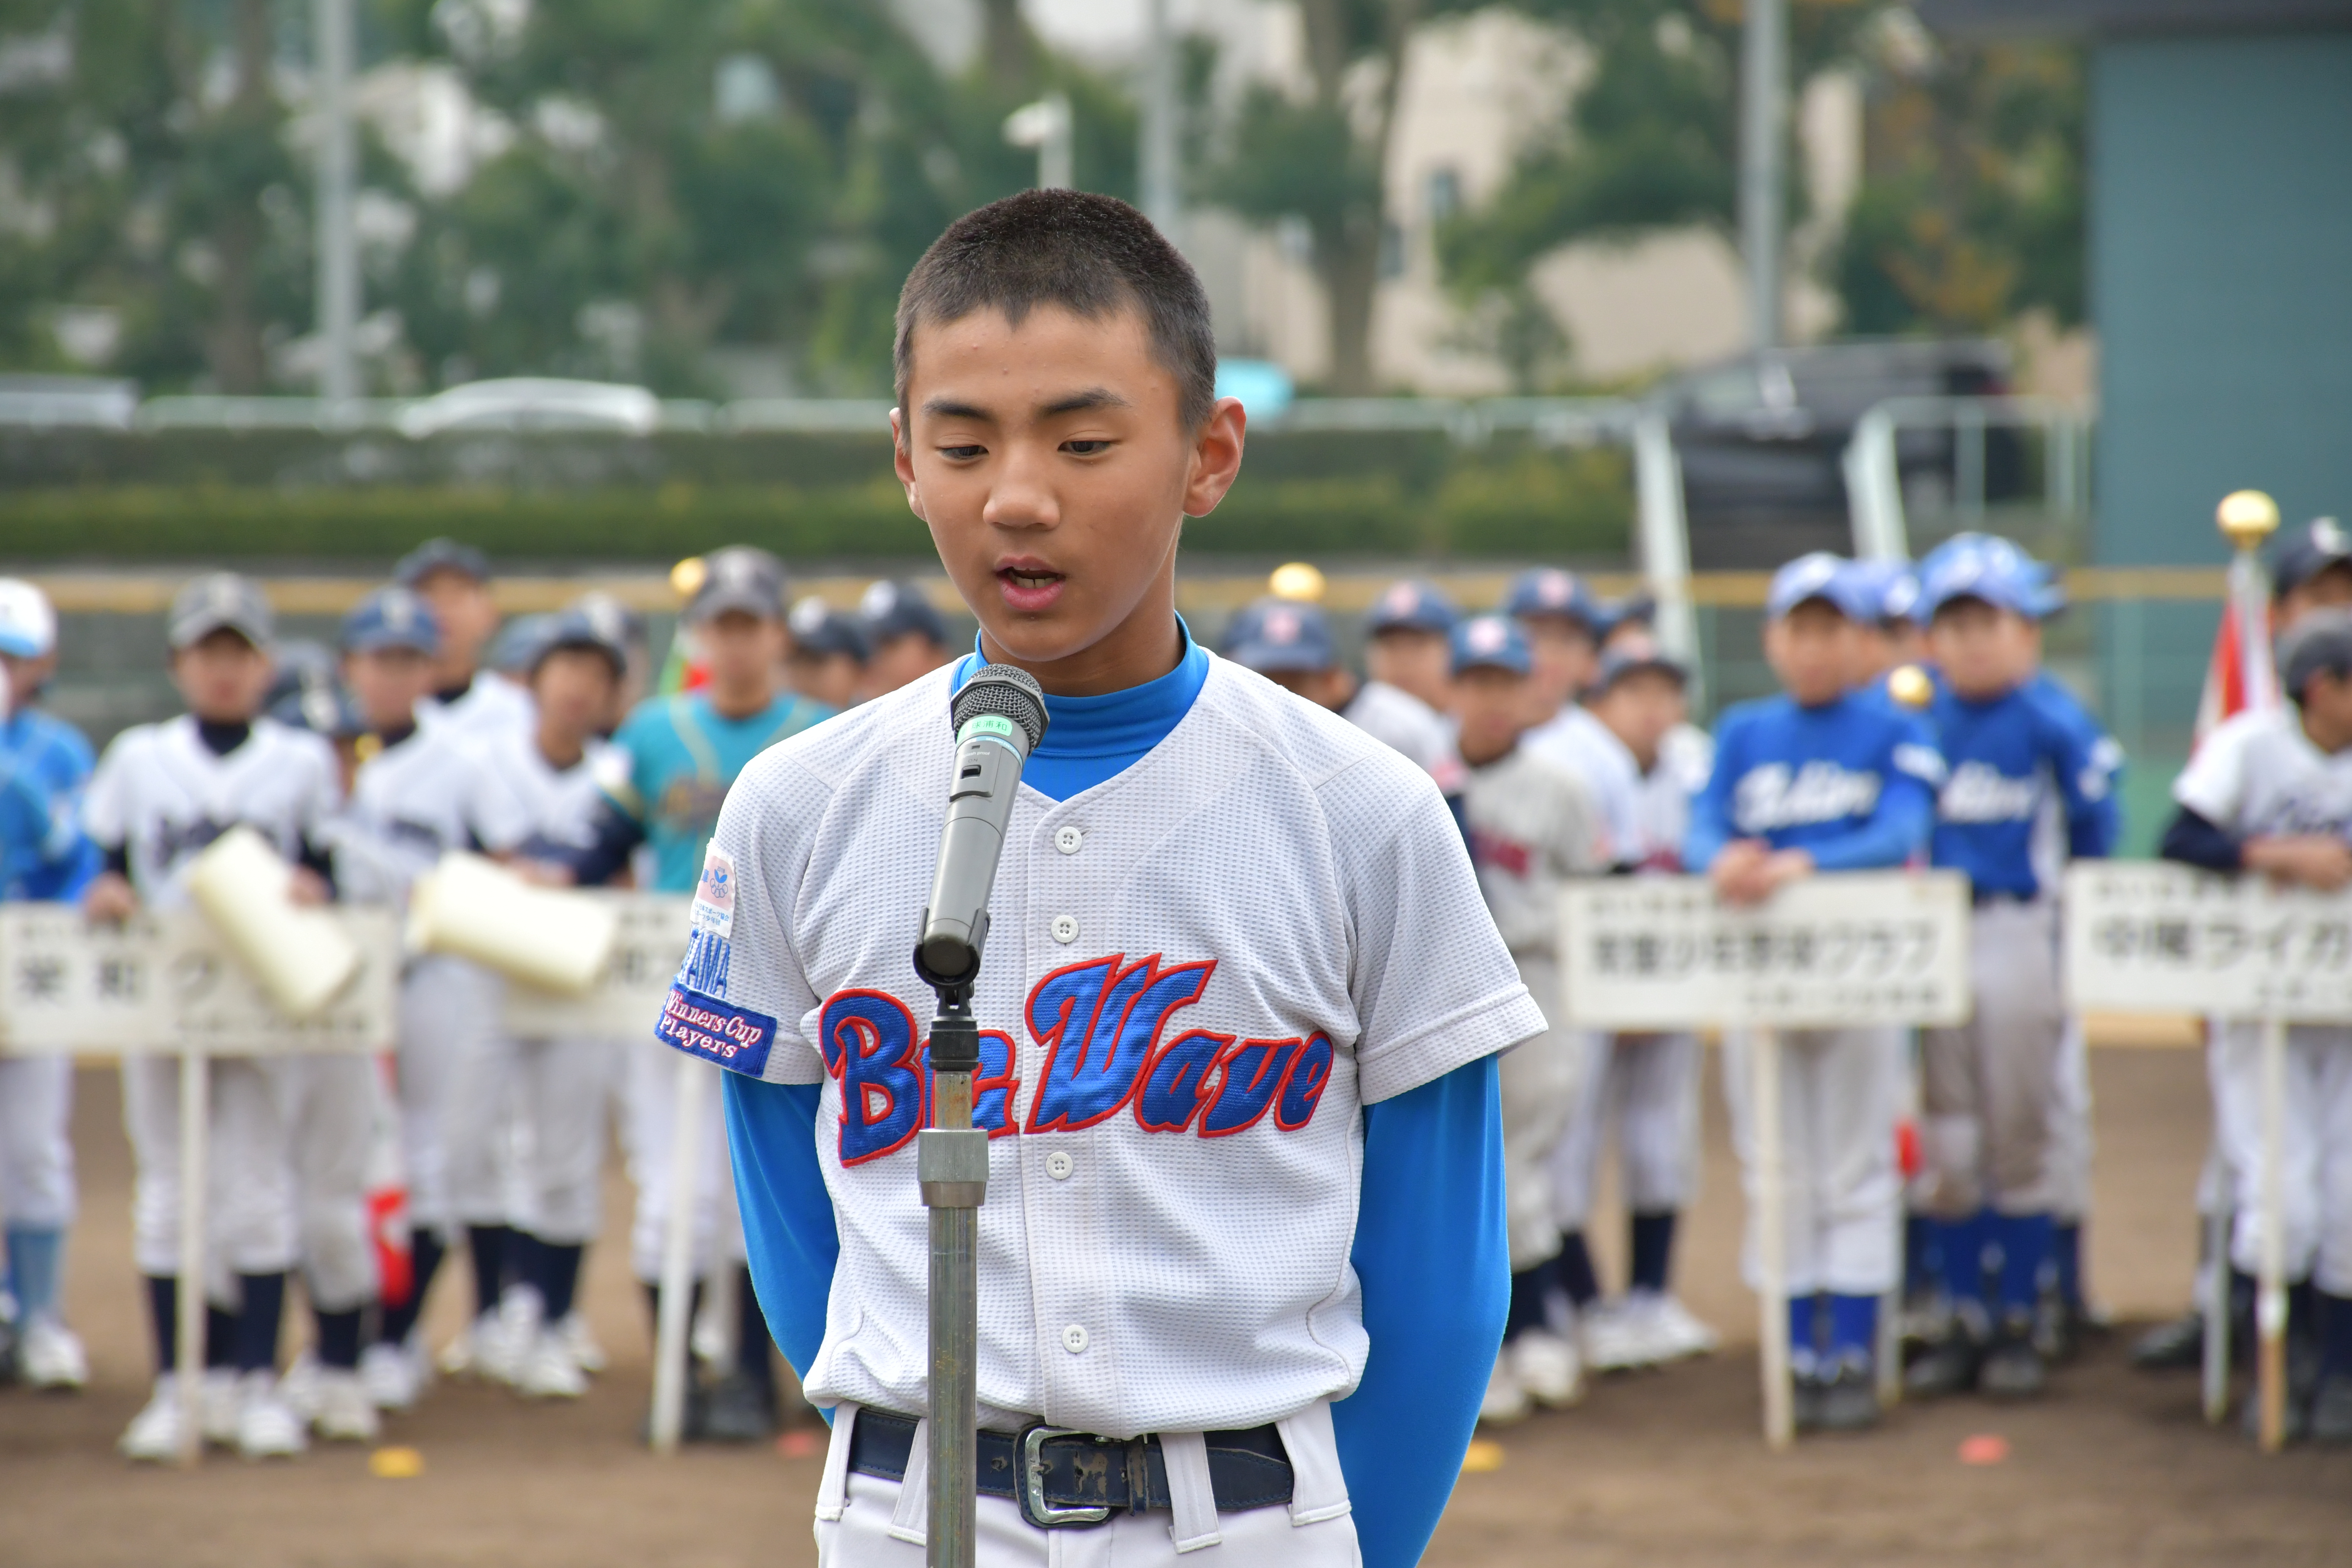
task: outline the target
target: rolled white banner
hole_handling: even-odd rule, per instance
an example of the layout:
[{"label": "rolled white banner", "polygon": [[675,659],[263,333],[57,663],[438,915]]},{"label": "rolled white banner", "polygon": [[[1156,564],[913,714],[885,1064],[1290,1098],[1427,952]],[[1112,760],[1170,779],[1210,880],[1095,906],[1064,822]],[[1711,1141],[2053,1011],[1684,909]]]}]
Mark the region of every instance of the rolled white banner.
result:
[{"label": "rolled white banner", "polygon": [[594,984],[609,962],[619,931],[619,917],[609,903],[579,892],[535,886],[507,868],[479,856],[452,850],[412,887],[405,942],[412,952],[446,953],[469,959],[516,981],[562,995],[579,995]]},{"label": "rolled white banner", "polygon": [[315,1016],[349,984],[360,963],[360,952],[340,922],[326,909],[295,904],[289,891],[294,868],[253,828],[240,824],[218,837],[192,861],[186,883],[193,899],[274,1004],[293,1020]]}]

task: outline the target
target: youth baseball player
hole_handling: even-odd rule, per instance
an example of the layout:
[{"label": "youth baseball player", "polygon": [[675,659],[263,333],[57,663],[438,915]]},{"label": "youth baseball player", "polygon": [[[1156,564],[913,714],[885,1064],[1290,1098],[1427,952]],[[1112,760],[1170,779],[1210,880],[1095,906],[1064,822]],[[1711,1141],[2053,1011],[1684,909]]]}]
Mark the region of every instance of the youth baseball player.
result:
[{"label": "youth baseball player", "polygon": [[[343,626],[343,678],[370,730],[349,802],[334,825],[335,864],[346,900],[405,908],[413,883],[448,852],[509,838],[507,794],[489,780],[480,747],[456,721],[421,724],[443,650],[437,621],[419,595],[398,586],[375,591],[351,612]],[[396,1079],[411,1227],[411,1285],[404,1300],[385,1301],[375,1339],[362,1354],[362,1379],[380,1408],[404,1409],[423,1393],[434,1370],[418,1325],[424,1303],[458,1227],[453,1168],[466,1118],[479,1109],[468,1100],[467,1080],[494,1052],[501,993],[496,976],[468,961],[444,953],[409,959],[400,979]],[[503,1263],[502,1237],[490,1237],[478,1254],[477,1306],[495,1315]],[[468,1329],[460,1363],[470,1365],[473,1329]]]},{"label": "youth baseball player", "polygon": [[[1495,1054],[1544,1028],[1482,904],[1461,837],[1427,774],[1354,727],[1195,645],[1174,613],[1173,564],[1181,520],[1216,506],[1242,458],[1242,405],[1215,397],[1208,303],[1190,266],[1138,213],[1111,198],[1055,188],[1014,195],[958,220],[909,275],[898,318],[897,472],[982,630],[971,658],[768,751],[735,785],[712,843],[689,957],[662,1031],[679,1048],[719,1055],[759,1299],[835,1434],[815,1512],[823,1563],[919,1563],[927,1528],[919,1420],[926,1408],[927,1217],[914,1184],[928,994],[908,964],[908,936],[929,890],[950,770],[950,694],[984,658],[1016,661],[1045,687],[1052,726],[1024,771],[992,906],[994,921],[974,1001],[990,1061],[977,1118],[997,1134],[979,1241],[980,1562],[1165,1564],[1209,1545],[1228,1563],[1402,1565],[1417,1559],[1457,1475],[1508,1303]],[[1006,1445],[1034,1427],[1043,1472],[1016,1473]],[[734,1037],[719,1054],[702,1019]]]},{"label": "youth baseball player", "polygon": [[1519,574],[1507,593],[1503,609],[1523,627],[1535,662],[1531,690],[1541,721],[1527,734],[1525,745],[1581,778],[1600,812],[1604,833],[1602,850],[1606,863],[1630,862],[1639,838],[1637,775],[1623,749],[1580,700],[1598,672],[1600,631],[1604,616],[1580,579],[1557,568],[1538,568]]},{"label": "youth baseball player", "polygon": [[[89,1381],[88,1361],[80,1341],[65,1323],[58,1294],[66,1238],[75,1218],[78,1196],[70,1131],[73,1060],[65,1055],[0,1058],[0,1220],[5,1220],[5,1283],[14,1306],[14,1373],[33,1388],[78,1391]],[[95,852],[80,828],[82,795],[93,766],[89,744],[78,730],[37,706],[42,689],[56,668],[57,619],[47,598],[28,582],[0,578],[0,671],[5,671],[6,709],[0,720],[0,780],[7,798],[0,809],[0,900],[76,900],[97,868]]]},{"label": "youth baseball player", "polygon": [[[2292,706],[2242,713],[2210,734],[2173,785],[2179,809],[2163,839],[2164,856],[2217,871],[2252,872],[2332,892],[2352,882],[2352,610],[2321,608],[2305,616],[2280,644],[2280,680]],[[2352,1443],[2352,1028],[2297,1026],[2288,1029],[2286,1116],[2280,1152],[2289,1316],[2288,1436]],[[2218,1140],[2237,1200],[2229,1262],[2242,1276],[2254,1274],[2263,1247],[2261,1049],[2258,1026],[2232,1025],[2221,1031],[2209,1058]],[[2258,1400],[2248,1398],[2248,1429],[2256,1424]]]},{"label": "youth baseball player", "polygon": [[[257,714],[270,678],[271,612],[256,584],[226,573],[197,578],[175,597],[166,620],[172,677],[189,710],[178,719],[128,729],[108,747],[88,788],[83,826],[104,858],[82,901],[93,920],[122,920],[142,906],[185,908],[184,870],[194,856],[233,826],[249,826],[295,865],[294,895],[315,902],[331,895],[324,831],[337,803],[336,763],[321,739]],[[287,1109],[289,1065],[284,1059],[215,1058],[210,1071],[211,1193],[207,1199],[210,1253],[200,1274],[228,1288],[215,1301],[204,1403],[205,1436],[256,1458],[293,1455],[304,1447],[304,1423],[278,1394],[276,1359],[287,1273],[296,1261],[299,1225]],[[179,1195],[179,1068],[171,1057],[131,1057],[122,1065],[124,1115],[134,1159],[133,1253],[152,1304],[159,1372],[154,1397],[127,1429],[120,1447],[133,1459],[163,1460],[178,1450],[177,1377],[200,1374],[175,1365]]]},{"label": "youth baseball player", "polygon": [[[1839,558],[1816,552],[1777,572],[1768,593],[1765,650],[1784,695],[1728,709],[1718,722],[1717,760],[1707,785],[1695,799],[1685,863],[1710,877],[1723,899],[1758,902],[1788,882],[1818,872],[1901,867],[1925,853],[1943,770],[1928,732],[1918,721],[1850,689],[1859,626],[1875,608],[1853,592]],[[1900,1196],[1895,1142],[1904,1044],[1899,1029],[1852,1028],[1781,1034],[1786,1259],[1796,1421],[1801,1428],[1854,1429],[1878,1420],[1873,1373],[1878,1299],[1898,1278],[1894,1237]],[[1751,1280],[1756,1264],[1754,1120],[1748,1040],[1737,1031],[1726,1040],[1725,1068],[1736,1143],[1749,1180],[1750,1226],[1746,1253]]]},{"label": "youth baseball player", "polygon": [[[559,856],[583,885],[608,879],[642,847],[651,855],[651,888],[679,893],[695,889],[706,847],[729,787],[752,757],[829,716],[831,710],[777,688],[785,641],[785,578],[782,563],[765,551],[739,545],[713,552],[684,616],[708,663],[708,680],[695,691],[648,700],[623,725],[602,765],[603,804],[589,848]],[[623,1139],[637,1201],[631,1260],[655,1318],[671,1182],[678,1178],[673,1138],[678,1061],[648,1037],[625,1047]],[[687,1412],[687,1436],[734,1441],[770,1435],[776,1422],[774,1381],[754,1292],[739,1279],[739,1365],[707,1393],[695,1389]],[[728,1168],[726,1127],[714,1094],[694,1171],[694,1277],[707,1281],[721,1268],[742,1270],[742,1236]]]},{"label": "youth baseball player", "polygon": [[871,650],[862,617],[834,610],[823,598],[811,594],[793,603],[788,619],[792,646],[787,660],[787,678],[794,692],[813,702],[837,711],[853,705],[861,696]]},{"label": "youth baseball player", "polygon": [[488,557],[477,548],[438,537],[417,547],[394,565],[394,583],[415,593],[431,612],[441,638],[430,693],[418,710],[421,723],[451,723],[462,734],[477,742],[526,729],[530,721],[528,695],[513,682],[483,677],[482,658],[499,626]]},{"label": "youth baseball player", "polygon": [[[2039,1394],[2047,1376],[2035,1323],[2061,1196],[2060,1106],[2067,1023],[2058,973],[2057,889],[2065,860],[2110,854],[2121,825],[2114,787],[2120,752],[2051,700],[2038,675],[2044,586],[2032,563],[2006,542],[1990,540],[1938,553],[1923,571],[1919,603],[1939,679],[1928,715],[1948,773],[1938,797],[1932,860],[1968,876],[1975,906],[1971,926],[1972,1016],[1965,1026],[1924,1031],[1922,1093],[1927,1200],[1954,1318],[1949,1333],[1908,1371],[1906,1388],[1931,1397],[1975,1388],[1996,1399]],[[1999,1251],[1998,1289],[1988,1292],[1986,1256]]]},{"label": "youth baseball player", "polygon": [[[1554,1210],[1562,1232],[1561,1284],[1577,1310],[1582,1350],[1591,1367],[1605,1371],[1652,1365],[1714,1351],[1719,1337],[1672,1294],[1670,1270],[1678,1215],[1694,1195],[1698,1157],[1699,1041],[1689,1032],[1611,1034],[1585,1032],[1582,1076],[1574,1110],[1552,1161]],[[1678,873],[1688,828],[1690,796],[1706,784],[1712,744],[1687,725],[1686,671],[1643,632],[1617,632],[1611,637],[1586,704],[1639,782],[1633,818],[1637,838],[1618,847],[1618,865],[1637,874]],[[1613,1122],[1629,1222],[1627,1289],[1614,1300],[1602,1300],[1585,1234],[1605,1138]],[[1676,743],[1686,731],[1698,743]]]},{"label": "youth baseball player", "polygon": [[869,698],[893,691],[953,659],[945,620],[919,586],[911,583],[884,580],[872,584],[861,597],[859,611],[867,650],[862,695]]},{"label": "youth baseball player", "polygon": [[[1601,870],[1603,833],[1591,795],[1578,776],[1524,744],[1524,735],[1539,710],[1531,691],[1533,662],[1526,636],[1509,616],[1489,615],[1458,623],[1454,635],[1452,678],[1461,728],[1457,741],[1468,773],[1464,800],[1472,858],[1481,892],[1530,997],[1550,1016],[1561,1006],[1558,943],[1559,895],[1567,878]],[[1562,1234],[1554,1206],[1550,1164],[1580,1097],[1583,1037],[1555,1026],[1517,1046],[1500,1064],[1511,1300],[1502,1344],[1480,1406],[1481,1419],[1499,1425],[1523,1418],[1534,1404],[1565,1407],[1582,1397],[1582,1368],[1573,1324],[1556,1321]]]},{"label": "youth baseball player", "polygon": [[1366,616],[1364,653],[1367,677],[1350,720],[1392,746],[1412,755],[1412,736],[1433,720],[1442,726],[1451,705],[1450,635],[1460,614],[1440,589],[1423,581],[1404,579],[1383,589]]}]

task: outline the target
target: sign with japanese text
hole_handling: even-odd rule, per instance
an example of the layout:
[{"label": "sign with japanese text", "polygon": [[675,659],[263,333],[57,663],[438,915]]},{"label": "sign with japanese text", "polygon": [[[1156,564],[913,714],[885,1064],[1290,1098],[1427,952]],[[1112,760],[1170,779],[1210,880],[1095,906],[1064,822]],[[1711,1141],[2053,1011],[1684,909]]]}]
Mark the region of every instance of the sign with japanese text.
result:
[{"label": "sign with japanese text", "polygon": [[619,917],[618,931],[607,965],[594,984],[579,995],[561,995],[509,981],[502,1016],[509,1031],[519,1038],[592,1037],[649,1038],[662,1013],[670,984],[684,962],[689,939],[690,896],[624,892],[600,892],[591,895],[612,902]]},{"label": "sign with japanese text", "polygon": [[1757,1026],[1790,1028],[1957,1024],[1970,1012],[1968,883],[1951,872],[1821,874],[1787,886],[1761,906],[1723,904],[1703,878],[1614,878],[1574,883],[1562,895],[1560,935],[1562,999],[1569,1026],[1613,1030]]},{"label": "sign with japanese text", "polygon": [[2231,878],[2168,863],[2091,862],[2074,866],[2068,873],[2064,903],[2065,973],[2070,1005],[2077,1010],[2136,1014],[2198,1014],[2241,1017],[2273,1016],[2295,1023],[2352,1023],[2352,895],[2280,887],[2261,877]]},{"label": "sign with japanese text", "polygon": [[218,1056],[378,1051],[393,1047],[399,950],[394,916],[388,910],[352,908],[335,910],[362,953],[352,980],[318,1016],[299,1022],[285,1018],[200,912],[142,913],[119,925],[92,925],[72,906],[26,903],[0,906],[0,1054],[57,1053],[109,1054],[176,1051],[194,1047]]}]

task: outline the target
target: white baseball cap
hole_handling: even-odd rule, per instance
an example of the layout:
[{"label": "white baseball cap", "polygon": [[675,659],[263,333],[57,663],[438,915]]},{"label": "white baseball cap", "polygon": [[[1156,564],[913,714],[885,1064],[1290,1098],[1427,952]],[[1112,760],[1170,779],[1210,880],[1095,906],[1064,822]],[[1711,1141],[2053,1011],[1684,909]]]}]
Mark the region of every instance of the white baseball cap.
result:
[{"label": "white baseball cap", "polygon": [[54,649],[56,642],[56,615],[50,603],[39,588],[18,578],[0,578],[0,653],[28,658],[43,658]]}]

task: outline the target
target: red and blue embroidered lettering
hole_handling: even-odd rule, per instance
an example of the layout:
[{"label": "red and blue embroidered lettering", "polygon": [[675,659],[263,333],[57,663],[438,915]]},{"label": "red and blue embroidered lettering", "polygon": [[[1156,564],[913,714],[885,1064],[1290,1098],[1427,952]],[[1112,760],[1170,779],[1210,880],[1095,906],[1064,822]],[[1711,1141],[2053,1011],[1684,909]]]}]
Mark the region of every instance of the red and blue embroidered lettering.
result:
[{"label": "red and blue embroidered lettering", "polygon": [[838,1158],[845,1167],[883,1157],[906,1145],[927,1121],[929,1081],[912,1015],[895,996],[878,991],[853,990],[836,994],[821,1011],[818,1032],[827,1070],[839,1083]]}]

